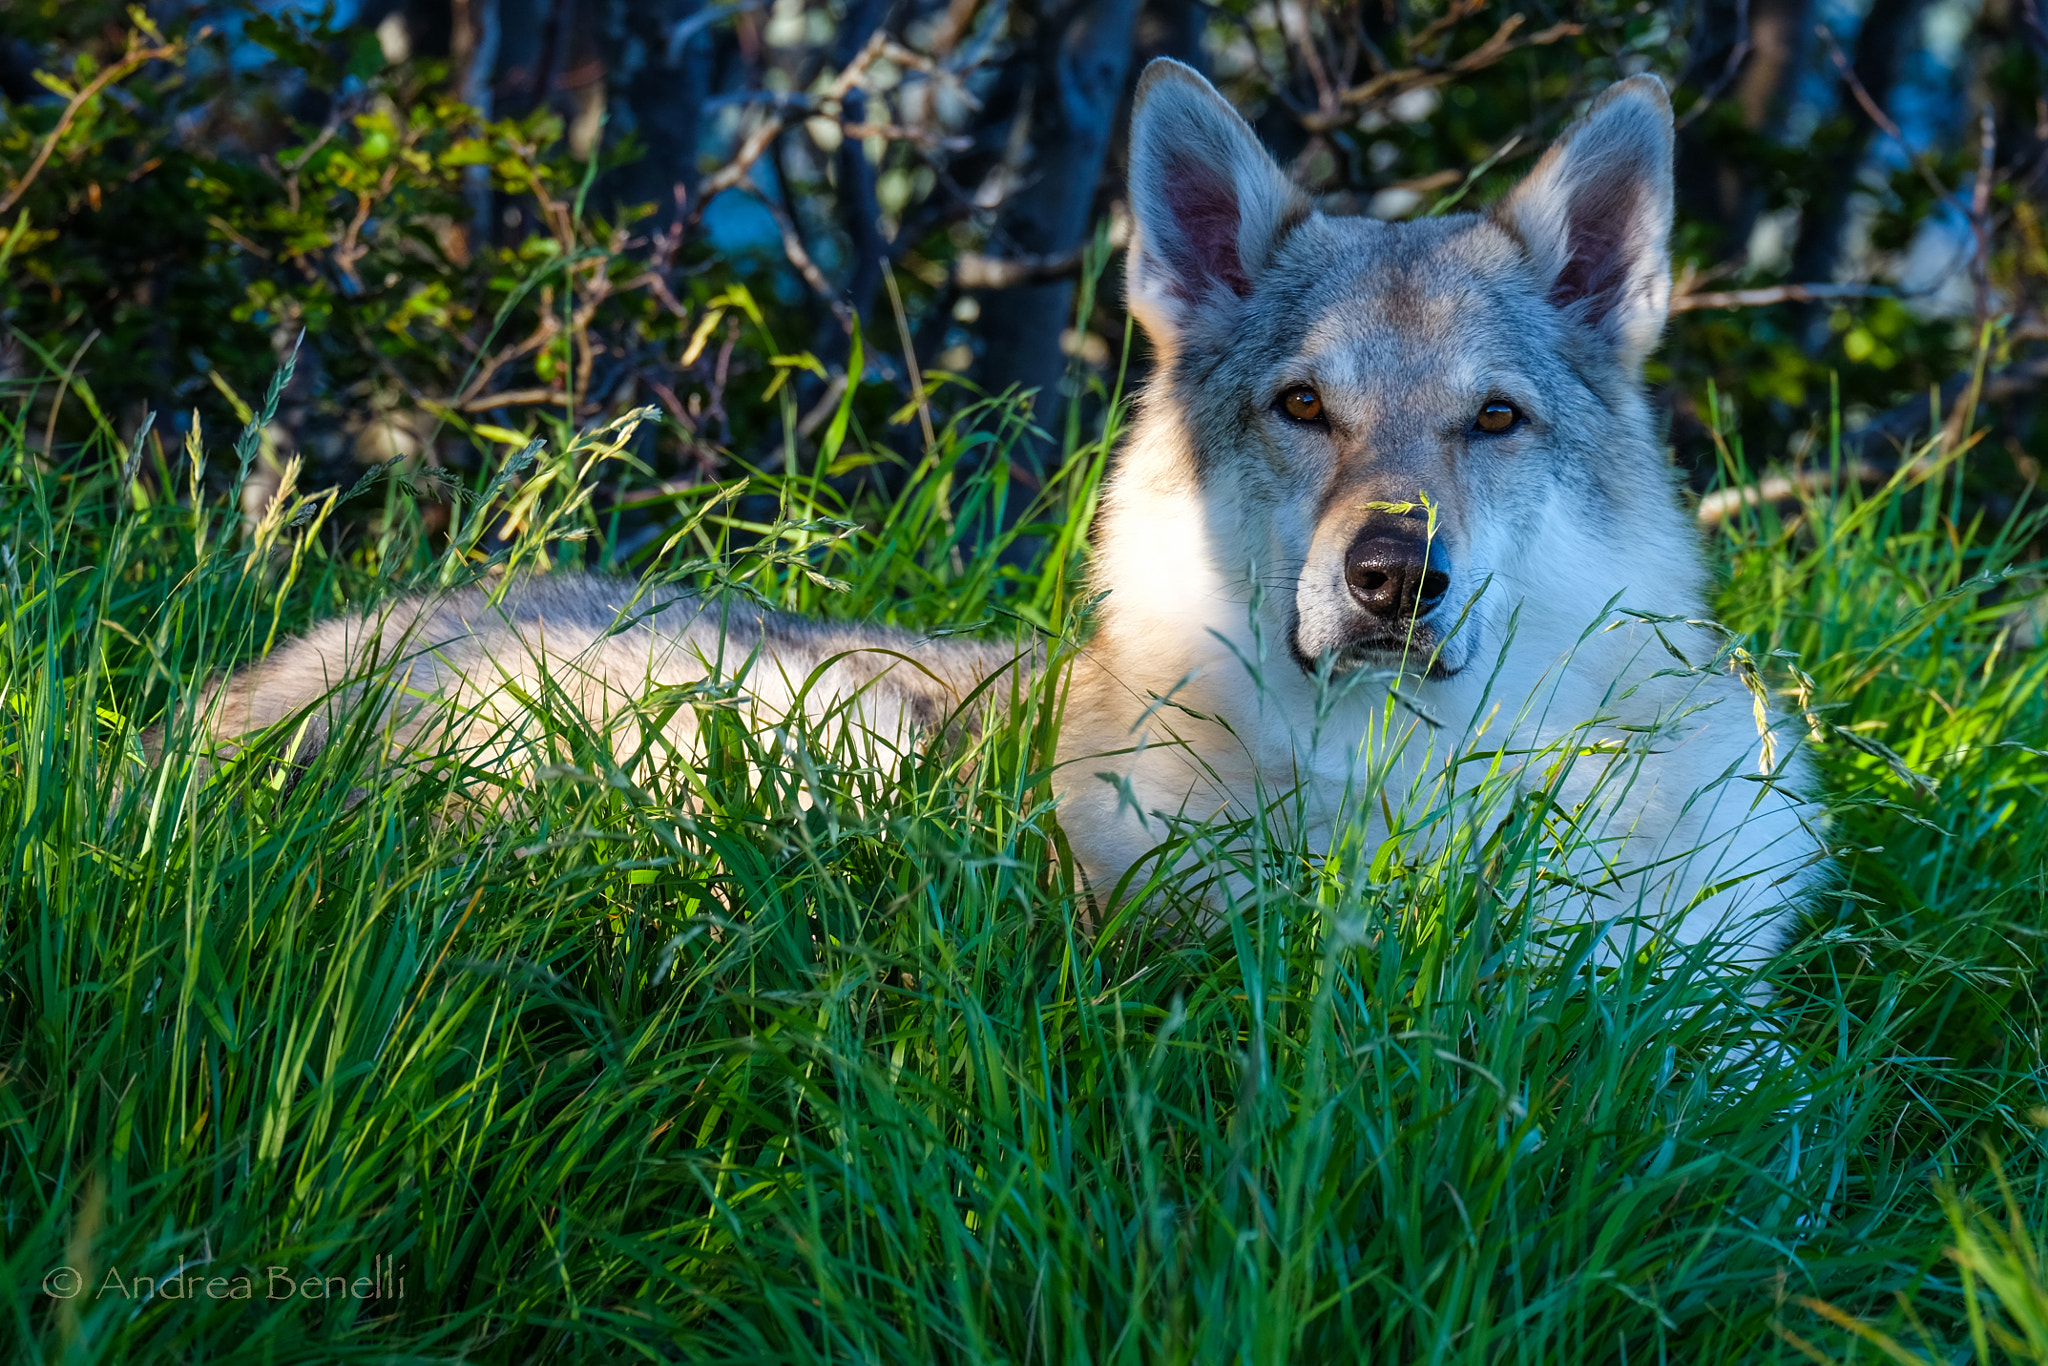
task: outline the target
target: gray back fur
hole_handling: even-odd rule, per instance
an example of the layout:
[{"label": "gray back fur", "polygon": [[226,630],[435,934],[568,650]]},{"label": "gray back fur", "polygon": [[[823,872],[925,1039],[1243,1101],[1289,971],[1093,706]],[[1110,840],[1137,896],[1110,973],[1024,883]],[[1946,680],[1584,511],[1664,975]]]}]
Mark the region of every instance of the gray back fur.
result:
[{"label": "gray back fur", "polygon": [[[659,689],[718,681],[736,684],[757,724],[801,715],[816,725],[856,726],[880,743],[901,747],[955,723],[972,723],[969,700],[982,682],[1021,662],[1015,650],[959,639],[932,640],[889,627],[849,627],[773,612],[731,598],[703,599],[670,587],[585,575],[550,575],[517,582],[495,604],[481,588],[406,598],[320,625],[211,689],[201,704],[207,732],[223,739],[242,735],[306,714],[295,758],[324,743],[343,711],[377,699],[394,741],[408,749],[450,745],[507,754],[528,738],[529,699],[556,698],[582,719],[601,726],[626,723],[619,747],[638,749],[637,704]],[[685,754],[693,749],[694,712],[685,706],[670,719],[671,741]]]}]

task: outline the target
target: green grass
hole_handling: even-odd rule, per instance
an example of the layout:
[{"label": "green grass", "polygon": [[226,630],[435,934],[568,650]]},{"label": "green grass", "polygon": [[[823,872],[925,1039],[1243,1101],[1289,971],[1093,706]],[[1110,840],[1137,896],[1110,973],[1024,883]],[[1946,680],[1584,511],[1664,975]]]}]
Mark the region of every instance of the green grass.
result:
[{"label": "green grass", "polygon": [[[2019,639],[2029,580],[2010,573],[2032,528],[1964,525],[1951,476],[1739,521],[1719,535],[1726,621],[1811,676],[1842,876],[1771,977],[1795,1053],[1751,1087],[1728,1082],[1749,1007],[1743,988],[1687,962],[1596,971],[1582,942],[1533,952],[1526,900],[1544,858],[1540,822],[1516,818],[1418,851],[1345,847],[1323,868],[1262,868],[1250,911],[1205,940],[1129,917],[1095,937],[1061,867],[1045,776],[1059,698],[1043,686],[959,746],[877,757],[823,737],[748,731],[714,688],[647,699],[700,710],[711,757],[642,787],[576,716],[552,716],[553,765],[515,792],[461,766],[396,771],[364,728],[343,733],[295,784],[251,761],[207,781],[181,760],[149,773],[132,759],[137,728],[168,715],[175,749],[199,680],[347,601],[476,572],[495,520],[465,508],[452,557],[429,555],[407,492],[389,479],[359,495],[378,511],[344,558],[287,514],[254,535],[169,460],[130,483],[123,451],[40,470],[15,427],[1,434],[0,828],[8,838],[0,942],[0,1202],[12,1361],[1705,1362],[1885,1359],[1880,1334],[1951,1361],[2006,1332],[2020,1361],[2047,1296],[2032,1260],[2044,1215],[2041,935],[2048,930],[2048,653]],[[846,507],[809,471],[760,481],[783,515],[743,523],[745,499],[669,496],[682,538],[643,544],[629,567],[735,584],[802,611],[1073,639],[1086,519],[1113,431],[1077,456],[1022,535],[1040,552],[1028,569],[970,528],[998,522],[994,478],[953,483],[956,461],[1000,447],[1015,413],[995,403],[958,420],[891,505]],[[499,565],[610,555],[620,533],[577,492],[619,456],[616,437],[593,437],[528,471],[524,528]],[[271,1266],[303,1278],[384,1276],[388,1298],[272,1298]],[[61,1266],[84,1288],[70,1299],[43,1290]]]}]

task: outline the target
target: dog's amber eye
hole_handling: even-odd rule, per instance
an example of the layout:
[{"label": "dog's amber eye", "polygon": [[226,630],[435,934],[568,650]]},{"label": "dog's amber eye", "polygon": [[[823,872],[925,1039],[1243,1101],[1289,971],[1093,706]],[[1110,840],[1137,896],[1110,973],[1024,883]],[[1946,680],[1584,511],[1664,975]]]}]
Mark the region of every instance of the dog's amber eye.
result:
[{"label": "dog's amber eye", "polygon": [[1493,400],[1486,403],[1474,419],[1474,425],[1478,430],[1490,434],[1504,433],[1516,425],[1521,419],[1521,414],[1512,404],[1498,400]]},{"label": "dog's amber eye", "polygon": [[1323,406],[1319,396],[1313,389],[1306,386],[1297,386],[1284,393],[1279,406],[1286,416],[1295,422],[1308,423],[1320,422],[1323,418]]}]

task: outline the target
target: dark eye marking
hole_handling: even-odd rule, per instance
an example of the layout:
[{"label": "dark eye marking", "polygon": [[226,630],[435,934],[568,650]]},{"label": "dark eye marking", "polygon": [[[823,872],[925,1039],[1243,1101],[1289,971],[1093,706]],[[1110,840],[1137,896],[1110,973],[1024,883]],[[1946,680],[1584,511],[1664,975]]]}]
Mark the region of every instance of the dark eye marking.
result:
[{"label": "dark eye marking", "polygon": [[1316,390],[1306,385],[1292,385],[1282,391],[1274,405],[1275,409],[1290,421],[1304,425],[1324,425],[1326,421],[1322,400]]},{"label": "dark eye marking", "polygon": [[1525,421],[1524,415],[1511,403],[1500,399],[1489,399],[1471,421],[1473,430],[1487,435],[1498,435],[1506,433]]}]

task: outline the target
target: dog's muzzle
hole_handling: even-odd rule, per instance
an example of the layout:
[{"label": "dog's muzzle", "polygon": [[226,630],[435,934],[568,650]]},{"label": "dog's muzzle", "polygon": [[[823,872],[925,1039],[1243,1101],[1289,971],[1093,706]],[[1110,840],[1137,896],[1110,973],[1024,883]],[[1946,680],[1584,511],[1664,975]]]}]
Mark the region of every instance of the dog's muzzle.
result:
[{"label": "dog's muzzle", "polygon": [[1345,559],[1345,581],[1354,602],[1378,630],[1396,642],[1407,637],[1412,626],[1428,616],[1440,603],[1450,587],[1449,561],[1441,543],[1428,538],[1425,524],[1414,518],[1399,518],[1366,525],[1352,542]]},{"label": "dog's muzzle", "polygon": [[1448,633],[1437,616],[1452,587],[1452,560],[1442,538],[1432,538],[1423,517],[1382,514],[1373,516],[1353,534],[1342,560],[1342,588],[1317,575],[1315,589],[1302,603],[1289,637],[1292,656],[1305,673],[1315,674],[1326,660],[1339,674],[1361,669],[1392,670],[1442,679],[1459,672],[1458,662],[1441,657]]}]

